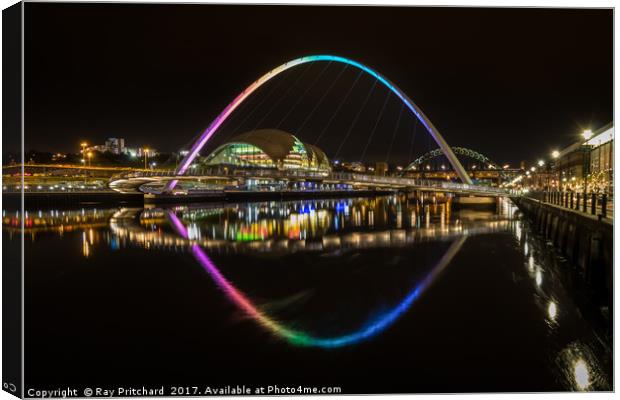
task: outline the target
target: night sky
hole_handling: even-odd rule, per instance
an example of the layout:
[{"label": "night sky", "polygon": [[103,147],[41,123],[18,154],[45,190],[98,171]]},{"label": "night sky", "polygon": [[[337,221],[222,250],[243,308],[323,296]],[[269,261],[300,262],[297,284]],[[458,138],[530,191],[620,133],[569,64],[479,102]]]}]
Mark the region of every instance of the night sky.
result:
[{"label": "night sky", "polygon": [[[166,152],[185,148],[238,93],[265,72],[289,60],[310,54],[332,54],[352,58],[377,70],[401,88],[422,109],[452,146],[470,147],[501,163],[536,159],[573,142],[584,128],[597,128],[613,120],[612,10],[332,7],[179,5],[46,4],[26,3],[25,148],[46,151],[77,151],[80,140],[101,144],[107,137],[125,137],[127,146],[150,146]],[[245,103],[219,133],[215,145],[231,135],[256,128],[279,128],[297,134],[302,140],[320,145],[330,157],[368,161],[386,160],[401,163],[436,147],[409,113],[398,118],[402,105],[381,86],[373,87],[374,79],[364,75],[352,86],[359,72],[336,64],[316,63],[294,68],[266,85]]]}]

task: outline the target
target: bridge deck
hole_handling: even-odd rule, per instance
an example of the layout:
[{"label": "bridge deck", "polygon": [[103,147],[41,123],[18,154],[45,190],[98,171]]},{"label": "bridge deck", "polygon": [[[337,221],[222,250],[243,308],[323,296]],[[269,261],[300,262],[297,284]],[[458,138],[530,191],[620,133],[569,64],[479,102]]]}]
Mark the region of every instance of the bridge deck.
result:
[{"label": "bridge deck", "polygon": [[110,179],[110,188],[123,192],[137,192],[145,184],[163,184],[172,180],[226,180],[249,179],[269,179],[285,181],[311,181],[325,183],[340,183],[349,184],[355,187],[366,187],[370,186],[384,188],[421,190],[451,192],[475,195],[494,196],[504,196],[509,194],[507,190],[479,185],[416,179],[392,176],[383,176],[341,172],[325,173],[301,171],[260,170],[252,171],[225,171],[220,170],[205,174],[178,175],[173,172],[133,172],[118,174]]}]

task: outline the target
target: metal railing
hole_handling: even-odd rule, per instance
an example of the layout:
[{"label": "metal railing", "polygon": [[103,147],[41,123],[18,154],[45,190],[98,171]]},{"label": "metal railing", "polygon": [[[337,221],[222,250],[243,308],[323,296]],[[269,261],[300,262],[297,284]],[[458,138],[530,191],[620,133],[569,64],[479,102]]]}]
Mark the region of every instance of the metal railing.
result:
[{"label": "metal railing", "polygon": [[[494,187],[430,180],[406,178],[393,176],[385,176],[343,172],[334,172],[328,173],[324,172],[287,170],[239,170],[210,169],[201,171],[191,172],[181,176],[187,178],[197,177],[248,178],[259,178],[264,177],[280,179],[295,178],[328,180],[363,183],[381,185],[390,185],[408,187],[426,187],[452,191],[459,191],[505,195],[510,194],[507,190]],[[111,180],[120,179],[168,177],[173,178],[182,178],[174,173],[175,171],[137,171],[115,175]]]},{"label": "metal railing", "polygon": [[592,215],[613,219],[613,195],[605,193],[587,193],[568,191],[546,191],[542,192],[531,192],[527,196],[539,201]]}]

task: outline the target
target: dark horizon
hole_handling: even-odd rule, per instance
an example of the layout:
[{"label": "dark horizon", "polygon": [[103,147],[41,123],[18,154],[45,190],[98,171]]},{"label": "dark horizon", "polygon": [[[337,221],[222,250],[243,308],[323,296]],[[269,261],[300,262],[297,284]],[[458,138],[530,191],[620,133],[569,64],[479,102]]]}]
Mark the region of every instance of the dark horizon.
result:
[{"label": "dark horizon", "polygon": [[[80,140],[101,143],[108,137],[124,137],[128,146],[147,145],[168,153],[185,147],[238,93],[264,73],[289,60],[310,54],[333,54],[355,59],[377,70],[406,92],[442,133],[450,145],[472,148],[502,163],[547,157],[551,150],[573,143],[583,129],[597,129],[613,120],[613,11],[609,9],[550,9],[305,6],[90,4],[26,3],[25,11],[25,108],[26,150],[77,152]],[[278,125],[293,133],[341,69],[330,65],[329,69],[300,67],[280,78],[286,83],[273,91],[286,101],[264,121],[260,117],[269,112],[258,107],[271,88],[257,92],[222,131],[219,141],[230,136],[245,112],[259,109],[240,130]],[[345,142],[343,157],[352,159],[361,151],[377,117],[381,117],[375,137],[368,141],[367,161],[384,158],[394,130],[393,159],[405,163],[411,153],[406,135],[412,121],[404,121],[398,131],[394,129],[400,105],[389,98],[384,113],[380,112],[386,93],[376,91],[352,131],[352,144]],[[341,118],[337,118],[319,144],[331,157],[352,121],[372,82],[361,80]],[[356,75],[347,71],[300,138],[310,141],[316,138]],[[424,136],[417,136],[414,157],[435,146]],[[288,118],[289,109],[314,81],[319,83],[305,94]],[[290,95],[286,89],[295,86]]]}]

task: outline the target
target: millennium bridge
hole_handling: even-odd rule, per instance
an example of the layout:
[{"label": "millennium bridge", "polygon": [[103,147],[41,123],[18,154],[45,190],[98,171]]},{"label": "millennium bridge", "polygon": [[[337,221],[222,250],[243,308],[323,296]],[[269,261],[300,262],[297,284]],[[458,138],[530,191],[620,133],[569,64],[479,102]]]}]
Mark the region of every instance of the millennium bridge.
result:
[{"label": "millennium bridge", "polygon": [[[404,189],[425,191],[448,192],[460,194],[491,196],[504,196],[509,193],[505,190],[499,188],[479,185],[391,176],[383,176],[342,172],[318,173],[290,170],[244,170],[230,171],[221,170],[204,175],[190,173],[181,175],[175,172],[129,172],[116,175],[111,177],[109,187],[122,193],[155,193],[169,181],[193,181],[204,182],[225,180],[230,181],[240,181],[252,179],[264,179],[282,182],[310,182],[311,185],[303,190],[309,193],[315,191],[338,191],[339,187],[346,185],[353,191],[358,190],[400,190]],[[205,193],[205,191],[196,190],[196,194]]]},{"label": "millennium bridge", "polygon": [[[234,178],[245,179],[257,178],[276,179],[288,182],[310,182],[310,189],[316,189],[316,185],[323,190],[333,190],[332,185],[344,185],[353,188],[392,189],[412,189],[456,192],[471,195],[497,196],[508,194],[500,189],[474,185],[470,176],[438,130],[422,111],[400,88],[376,71],[365,65],[350,59],[333,55],[313,55],[295,59],[278,66],[260,77],[233,99],[198,137],[174,172],[168,173],[133,172],[119,174],[111,180],[110,187],[118,192],[127,193],[141,191],[151,196],[188,195],[188,191],[174,191],[179,181],[194,180],[209,180]],[[376,85],[387,88],[388,98],[394,94],[402,103],[401,110],[408,110],[425,129],[435,142],[452,167],[462,184],[447,182],[437,182],[413,179],[405,177],[392,177],[368,175],[352,173],[330,173],[318,175],[311,172],[287,171],[253,171],[235,172],[231,175],[226,173],[204,176],[192,176],[191,167],[201,151],[235,110],[253,93],[273,78],[288,70],[304,64],[311,64],[319,62],[339,64],[359,71],[359,76],[365,74],[374,78],[373,90]],[[345,142],[352,130],[349,130],[344,138]],[[361,159],[363,160],[368,144],[364,149]],[[374,129],[369,136],[369,142],[374,133]]]}]

